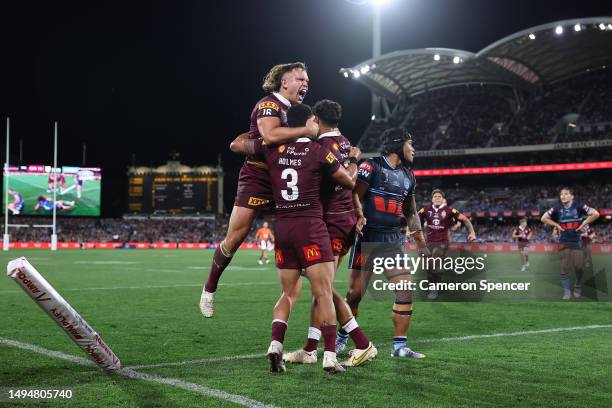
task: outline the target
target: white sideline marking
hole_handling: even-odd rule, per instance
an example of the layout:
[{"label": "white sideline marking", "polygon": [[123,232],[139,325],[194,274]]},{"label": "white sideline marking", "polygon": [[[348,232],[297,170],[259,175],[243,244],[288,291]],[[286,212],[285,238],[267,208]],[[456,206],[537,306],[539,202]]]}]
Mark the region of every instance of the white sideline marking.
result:
[{"label": "white sideline marking", "polygon": [[[123,368],[112,372],[115,374],[131,379],[135,379],[168,385],[197,393],[211,397],[233,402],[237,404],[251,408],[277,408],[276,406],[260,402],[240,395],[228,393],[220,390],[210,388],[197,384],[184,381],[179,379],[163,377],[155,375],[138,372],[130,368]],[[57,351],[47,349],[34,345],[0,337],[0,343],[9,346],[68,361],[81,365],[96,367],[96,365],[93,361],[80,357],[67,354]]]},{"label": "white sideline marking", "polygon": [[[612,323],[605,325],[594,325],[573,327],[561,328],[556,328],[539,330],[489,334],[455,337],[451,337],[428,339],[418,339],[409,341],[410,344],[419,343],[449,342],[456,341],[462,341],[478,339],[483,339],[499,337],[504,337],[563,332],[608,328],[612,328]],[[175,362],[161,363],[146,365],[134,365],[128,367],[134,369],[143,369],[200,364],[204,364],[232,360],[258,358],[265,357],[266,354],[258,353],[256,354],[250,354],[231,356],[225,356]]]}]

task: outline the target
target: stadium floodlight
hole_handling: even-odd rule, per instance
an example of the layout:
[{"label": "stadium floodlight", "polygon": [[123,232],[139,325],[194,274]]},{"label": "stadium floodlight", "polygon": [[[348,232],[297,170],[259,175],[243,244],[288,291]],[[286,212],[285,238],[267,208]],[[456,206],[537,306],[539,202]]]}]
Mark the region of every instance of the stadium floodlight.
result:
[{"label": "stadium floodlight", "polygon": [[349,77],[349,73],[346,71],[344,71],[343,74],[345,78],[348,78]]},{"label": "stadium floodlight", "polygon": [[536,36],[534,33],[530,33],[528,37],[530,38],[528,39],[535,40]]},{"label": "stadium floodlight", "polygon": [[599,26],[600,30],[602,30],[602,31],[606,29],[606,25],[604,23],[600,23]]},{"label": "stadium floodlight", "polygon": [[612,24],[608,24],[607,27],[609,30],[612,30]]},{"label": "stadium floodlight", "polygon": [[364,65],[366,66],[361,67],[360,71],[362,75],[363,74],[365,74],[370,71],[370,66],[368,65]]},{"label": "stadium floodlight", "polygon": [[391,0],[371,0],[372,4],[375,6],[379,7],[386,3],[387,3]]},{"label": "stadium floodlight", "polygon": [[563,32],[563,27],[559,25],[555,28],[555,32],[557,35],[561,35]]},{"label": "stadium floodlight", "polygon": [[434,54],[434,59],[435,61],[439,61],[441,57],[440,58],[440,54]]},{"label": "stadium floodlight", "polygon": [[574,31],[578,32],[581,31],[581,25],[579,24],[575,24],[574,27]]},{"label": "stadium floodlight", "polygon": [[459,64],[461,62],[461,58],[459,56],[455,56],[454,58],[453,56],[453,63],[455,64]]},{"label": "stadium floodlight", "polygon": [[353,70],[353,76],[355,79],[359,78],[361,74],[360,74],[359,70],[355,70],[354,72]]},{"label": "stadium floodlight", "polygon": [[371,118],[372,121],[375,120],[376,116],[375,118],[375,115],[372,115]]}]

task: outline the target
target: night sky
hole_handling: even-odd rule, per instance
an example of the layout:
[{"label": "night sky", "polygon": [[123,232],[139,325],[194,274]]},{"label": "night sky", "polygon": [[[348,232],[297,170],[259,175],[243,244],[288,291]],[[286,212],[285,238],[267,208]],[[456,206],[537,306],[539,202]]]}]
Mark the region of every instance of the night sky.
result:
[{"label": "night sky", "polygon": [[[345,0],[173,1],[142,2],[122,1],[115,2],[23,1],[3,2],[0,8],[0,117],[11,116],[12,163],[17,163],[19,139],[23,139],[23,163],[52,164],[52,121],[60,121],[59,165],[81,165],[83,143],[87,144],[87,165],[103,167],[103,216],[118,216],[125,210],[127,195],[126,169],[135,153],[136,165],[160,165],[166,162],[172,149],[180,153],[182,162],[189,165],[216,164],[220,152],[227,172],[226,203],[231,205],[241,158],[233,156],[227,147],[234,136],[248,129],[250,112],[261,95],[262,78],[273,64],[305,60],[309,68],[310,90],[305,102],[311,104],[325,97],[342,103],[345,113],[341,129],[355,143],[369,122],[369,94],[365,88],[337,74],[339,68],[352,66],[371,57],[371,5],[355,5]],[[465,49],[474,52],[505,36],[534,25],[570,18],[612,15],[612,3],[604,1],[393,0],[383,8],[382,53],[411,48],[438,47]]]}]

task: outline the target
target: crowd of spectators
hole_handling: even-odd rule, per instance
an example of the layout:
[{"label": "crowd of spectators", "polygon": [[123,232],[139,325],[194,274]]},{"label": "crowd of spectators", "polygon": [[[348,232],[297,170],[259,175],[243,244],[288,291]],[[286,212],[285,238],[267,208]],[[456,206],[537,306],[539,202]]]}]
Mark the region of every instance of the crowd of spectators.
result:
[{"label": "crowd of spectators", "polygon": [[537,92],[519,101],[495,87],[481,87],[475,91],[473,87],[457,87],[432,91],[401,102],[390,117],[374,120],[359,142],[360,147],[367,152],[377,151],[380,146],[379,135],[387,128],[395,126],[406,126],[415,136],[415,146],[417,150],[474,148],[555,143],[604,139],[612,137],[612,69],[603,69],[573,77],[558,83],[546,85]]}]

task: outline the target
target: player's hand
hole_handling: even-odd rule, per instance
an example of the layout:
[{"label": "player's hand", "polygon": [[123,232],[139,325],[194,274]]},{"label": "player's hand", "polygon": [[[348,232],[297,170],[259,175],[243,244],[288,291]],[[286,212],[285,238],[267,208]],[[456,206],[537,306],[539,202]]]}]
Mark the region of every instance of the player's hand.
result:
[{"label": "player's hand", "polygon": [[577,231],[582,231],[587,225],[586,223],[582,223],[576,230]]},{"label": "player's hand", "polygon": [[476,241],[476,234],[474,233],[472,233],[467,236],[467,240],[470,242],[472,242]]},{"label": "player's hand", "polygon": [[561,225],[557,223],[556,225],[555,223],[555,229],[558,231],[563,231],[565,230]]},{"label": "player's hand", "polygon": [[357,234],[362,235],[363,235],[363,228],[367,223],[367,219],[363,216],[358,216],[357,218],[356,227],[355,225]]},{"label": "player's hand", "polygon": [[356,158],[357,160],[359,159],[361,155],[361,151],[358,147],[354,146],[353,145],[350,149],[349,154],[349,158]]},{"label": "player's hand", "polygon": [[307,132],[307,136],[312,138],[316,138],[317,137],[319,132],[319,128],[318,124],[314,121],[314,116],[307,120],[305,127]]}]

